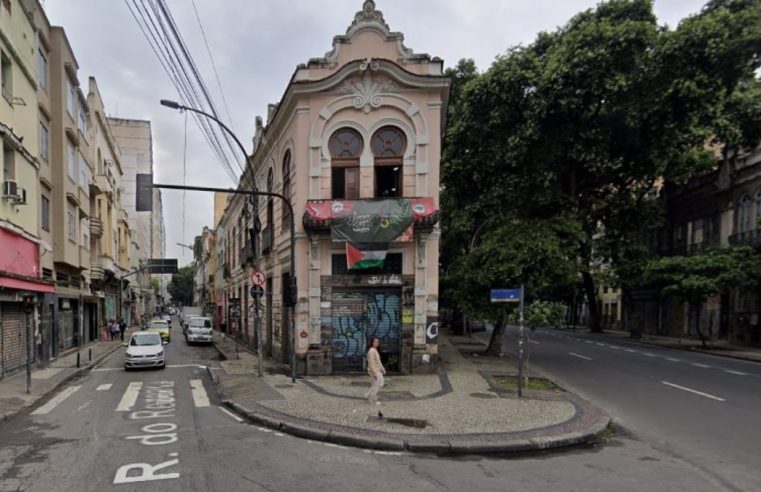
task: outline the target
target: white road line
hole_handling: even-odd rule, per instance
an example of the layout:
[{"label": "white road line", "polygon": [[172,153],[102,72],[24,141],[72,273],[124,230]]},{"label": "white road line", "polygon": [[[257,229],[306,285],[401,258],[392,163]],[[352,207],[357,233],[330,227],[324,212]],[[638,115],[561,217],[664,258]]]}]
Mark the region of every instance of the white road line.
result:
[{"label": "white road line", "polygon": [[103,372],[118,371],[122,371],[125,369],[121,368],[98,368],[94,369],[90,372]]},{"label": "white road line", "polygon": [[591,344],[594,342],[587,340],[586,339],[585,343],[590,344]]},{"label": "white road line", "polygon": [[639,351],[632,349],[623,349],[627,352],[632,353],[636,353]]},{"label": "white road line", "polygon": [[662,381],[662,384],[675,388],[695,394],[711,399],[722,402],[726,401],[725,399],[699,391],[682,386],[665,381]]},{"label": "white road line", "polygon": [[536,345],[539,345],[540,343],[540,342],[532,340],[528,340],[530,341],[528,342]]},{"label": "white road line", "polygon": [[210,407],[210,402],[206,392],[200,379],[191,379],[190,383],[192,395],[193,400],[196,407]]},{"label": "white road line", "polygon": [[620,349],[621,347],[614,345],[609,345],[609,348],[616,350]]},{"label": "white road line", "polygon": [[709,365],[704,364],[700,363],[691,363],[692,366],[702,368],[711,368],[711,366]]},{"label": "white road line", "polygon": [[99,385],[96,389],[96,391],[105,391],[110,390],[113,385],[111,384],[101,384],[103,385]]},{"label": "white road line", "polygon": [[672,362],[681,362],[681,360],[676,358],[668,357],[666,357],[665,360]]},{"label": "white road line", "polygon": [[606,344],[601,343],[597,342],[599,343],[596,343],[596,345],[602,347],[606,346]]},{"label": "white road line", "polygon": [[72,386],[65,389],[59,393],[54,397],[46,403],[31,413],[31,415],[46,415],[79,389],[82,386]]},{"label": "white road line", "polygon": [[235,420],[242,423],[243,421],[243,419],[234,414],[223,407],[218,407],[219,409],[231,417]]},{"label": "white road line", "polygon": [[119,404],[116,409],[117,412],[130,412],[136,403],[141,389],[143,384],[142,382],[130,382],[122,397]]},{"label": "white road line", "polygon": [[748,374],[743,372],[731,370],[725,370],[724,372],[731,374],[742,376],[746,376]]},{"label": "white road line", "polygon": [[571,352],[568,353],[568,354],[575,357],[583,359],[589,361],[593,360],[592,359],[588,357],[578,354]]},{"label": "white road line", "polygon": [[643,352],[643,356],[644,355],[648,357],[658,357],[655,354],[647,352]]}]

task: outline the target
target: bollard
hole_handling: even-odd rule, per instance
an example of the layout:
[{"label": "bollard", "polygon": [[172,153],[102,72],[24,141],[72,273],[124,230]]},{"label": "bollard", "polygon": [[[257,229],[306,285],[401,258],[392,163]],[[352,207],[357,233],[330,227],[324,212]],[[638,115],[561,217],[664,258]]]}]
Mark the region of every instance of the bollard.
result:
[{"label": "bollard", "polygon": [[80,352],[77,352],[77,360],[76,367],[79,368],[80,368]]},{"label": "bollard", "polygon": [[88,357],[89,361],[92,361],[92,348],[89,348],[88,351]]}]

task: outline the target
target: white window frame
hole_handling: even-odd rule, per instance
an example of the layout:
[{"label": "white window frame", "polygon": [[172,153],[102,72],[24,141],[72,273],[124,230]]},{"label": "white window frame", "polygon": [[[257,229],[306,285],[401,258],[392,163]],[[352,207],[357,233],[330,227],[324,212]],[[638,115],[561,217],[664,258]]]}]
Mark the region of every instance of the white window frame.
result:
[{"label": "white window frame", "polygon": [[40,133],[39,138],[39,150],[40,158],[49,163],[49,130],[44,122],[40,121],[39,124]]},{"label": "white window frame", "polygon": [[77,183],[78,179],[78,152],[70,142],[67,142],[68,166],[68,170],[67,171],[69,179],[74,183]]},{"label": "white window frame", "polygon": [[40,47],[37,52],[38,76],[38,84],[40,88],[47,92],[48,86],[48,60],[46,56]]},{"label": "white window frame", "polygon": [[[47,196],[41,195],[40,206],[40,221],[41,229],[46,232],[50,232],[50,200]],[[43,205],[47,203],[47,206]]]},{"label": "white window frame", "polygon": [[74,85],[70,79],[66,76],[66,82],[67,102],[66,106],[68,114],[74,120],[76,119],[77,109],[77,101],[75,89]]},{"label": "white window frame", "polygon": [[77,226],[76,213],[76,209],[72,204],[68,204],[67,216],[68,220],[68,239],[71,241],[76,243],[77,237],[77,232],[76,228]]},{"label": "white window frame", "polygon": [[89,196],[89,169],[86,163],[84,156],[78,151],[79,159],[79,187],[84,191],[86,196]]}]

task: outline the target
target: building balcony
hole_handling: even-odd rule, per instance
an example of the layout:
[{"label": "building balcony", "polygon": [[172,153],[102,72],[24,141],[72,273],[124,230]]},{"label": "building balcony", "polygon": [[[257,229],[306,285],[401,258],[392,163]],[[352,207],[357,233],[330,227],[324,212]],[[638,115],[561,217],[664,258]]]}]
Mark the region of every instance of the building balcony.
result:
[{"label": "building balcony", "polygon": [[761,247],[761,228],[758,228],[746,231],[729,236],[729,243],[734,246],[738,246],[743,245],[751,246],[755,248]]},{"label": "building balcony", "polygon": [[267,254],[272,251],[274,236],[273,226],[269,225],[262,230],[262,254]]},{"label": "building balcony", "polygon": [[239,255],[241,265],[247,265],[255,259],[255,255],[254,250],[250,242],[246,242],[245,246],[241,248],[240,253],[240,257]]},{"label": "building balcony", "polygon": [[[408,229],[410,225],[416,230],[430,230],[439,220],[439,211],[435,205],[432,197],[422,197],[420,198],[399,198],[348,200],[308,200],[303,218],[303,225],[307,231],[317,232],[331,229],[336,222],[351,222],[357,226],[352,228],[366,230],[372,235],[371,231],[376,230],[381,236],[384,229],[393,234],[393,224],[399,224],[401,228]],[[374,242],[366,239],[361,242]]]},{"label": "building balcony", "polygon": [[98,263],[99,267],[104,270],[104,273],[109,273],[115,276],[116,272],[116,266],[113,259],[109,256],[104,255],[100,255]]},{"label": "building balcony", "polygon": [[101,219],[94,217],[90,217],[90,232],[92,237],[101,237],[103,234],[104,227]]},{"label": "building balcony", "polygon": [[105,193],[109,193],[113,192],[114,186],[113,180],[109,176],[102,174],[98,174],[93,181],[95,187],[101,192]]},{"label": "building balcony", "polygon": [[103,281],[105,277],[105,273],[103,269],[96,263],[90,263],[90,277],[92,282],[96,282]]}]

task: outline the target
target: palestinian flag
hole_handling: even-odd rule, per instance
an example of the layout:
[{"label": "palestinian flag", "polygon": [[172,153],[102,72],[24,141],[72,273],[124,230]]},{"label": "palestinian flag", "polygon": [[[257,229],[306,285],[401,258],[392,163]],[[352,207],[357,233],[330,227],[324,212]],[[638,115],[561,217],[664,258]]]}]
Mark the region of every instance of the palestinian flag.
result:
[{"label": "palestinian flag", "polygon": [[388,244],[384,243],[360,243],[354,244],[346,242],[347,269],[352,270],[368,269],[377,268],[382,268],[387,254]]}]

